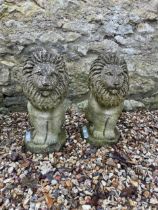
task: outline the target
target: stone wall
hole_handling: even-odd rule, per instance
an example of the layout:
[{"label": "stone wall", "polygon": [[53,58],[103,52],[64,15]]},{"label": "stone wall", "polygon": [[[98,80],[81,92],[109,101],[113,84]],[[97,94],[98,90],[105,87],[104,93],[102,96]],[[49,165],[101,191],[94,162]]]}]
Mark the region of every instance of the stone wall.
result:
[{"label": "stone wall", "polygon": [[87,78],[91,62],[97,57],[98,52],[102,52],[103,50],[117,52],[124,56],[128,64],[128,68],[130,73],[130,90],[128,98],[143,102],[149,108],[158,108],[158,0],[63,0],[0,0],[0,87],[0,111],[9,109],[13,111],[26,109],[26,100],[21,91],[21,88],[19,84],[20,70],[23,61],[35,48],[42,47],[64,54],[66,60],[70,77],[69,98],[76,103],[86,99],[88,94]]}]

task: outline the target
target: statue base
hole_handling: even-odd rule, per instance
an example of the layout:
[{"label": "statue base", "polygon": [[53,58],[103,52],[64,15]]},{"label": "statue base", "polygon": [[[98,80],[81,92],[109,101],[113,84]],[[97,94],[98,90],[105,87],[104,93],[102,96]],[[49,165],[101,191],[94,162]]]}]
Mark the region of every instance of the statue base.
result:
[{"label": "statue base", "polygon": [[[27,130],[25,138],[25,146],[27,150],[33,153],[43,153],[41,154],[49,153],[57,151],[59,151],[64,144],[66,140],[66,135],[64,131],[59,134],[57,143],[51,144],[52,145],[42,144],[36,144],[32,141],[31,140],[31,134],[30,130],[29,132]],[[30,137],[30,141],[28,137],[28,135]],[[30,134],[28,133],[30,132]]]}]

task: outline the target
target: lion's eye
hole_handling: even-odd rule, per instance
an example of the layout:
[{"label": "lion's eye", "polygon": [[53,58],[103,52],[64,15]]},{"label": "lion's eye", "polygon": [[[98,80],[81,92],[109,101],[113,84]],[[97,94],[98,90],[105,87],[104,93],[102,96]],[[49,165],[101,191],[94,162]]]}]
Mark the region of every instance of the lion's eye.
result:
[{"label": "lion's eye", "polygon": [[39,71],[35,73],[38,75],[42,75],[42,73],[43,72]]},{"label": "lion's eye", "polygon": [[106,75],[111,76],[113,75],[111,72],[107,72]]},{"label": "lion's eye", "polygon": [[52,72],[51,71],[50,76],[53,76],[54,74],[54,72]]},{"label": "lion's eye", "polygon": [[123,76],[123,73],[120,73],[119,76]]}]

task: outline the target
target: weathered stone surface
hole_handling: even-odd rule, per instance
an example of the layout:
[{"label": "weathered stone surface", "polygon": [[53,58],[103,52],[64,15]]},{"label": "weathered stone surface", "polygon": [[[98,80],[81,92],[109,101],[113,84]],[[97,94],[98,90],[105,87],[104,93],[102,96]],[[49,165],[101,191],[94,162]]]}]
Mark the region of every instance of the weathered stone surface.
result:
[{"label": "weathered stone surface", "polygon": [[153,33],[154,32],[154,28],[150,25],[147,23],[140,23],[137,27],[137,32],[142,33]]},{"label": "weathered stone surface", "polygon": [[38,5],[42,8],[45,8],[47,4],[47,1],[45,0],[34,0],[37,4]]},{"label": "weathered stone surface", "polygon": [[[136,100],[144,103],[149,108],[158,108],[157,98],[158,82],[158,72],[157,68],[158,64],[158,4],[157,0],[146,1],[142,0],[138,1],[124,0],[113,1],[109,0],[105,1],[101,0],[81,1],[83,0],[64,0],[56,1],[36,0],[32,1],[18,0],[14,1],[10,0],[4,1],[0,2],[0,56],[0,62],[9,67],[11,77],[9,77],[8,69],[0,73],[0,85],[8,85],[12,86],[12,80],[17,83],[20,80],[12,76],[15,69],[18,77],[19,70],[21,65],[21,60],[31,52],[27,49],[32,49],[37,46],[43,46],[49,49],[56,49],[56,52],[64,54],[68,67],[68,71],[71,81],[69,91],[69,99],[81,101],[86,99],[88,91],[87,82],[87,74],[88,76],[91,61],[95,59],[103,50],[121,53],[125,57],[129,69],[130,81],[130,87],[128,99]],[[20,94],[17,90],[12,94]]]}]

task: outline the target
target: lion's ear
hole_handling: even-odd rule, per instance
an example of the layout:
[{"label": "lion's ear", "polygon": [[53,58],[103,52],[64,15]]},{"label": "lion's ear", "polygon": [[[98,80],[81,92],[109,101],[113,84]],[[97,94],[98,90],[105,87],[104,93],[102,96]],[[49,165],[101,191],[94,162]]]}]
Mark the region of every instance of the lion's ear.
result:
[{"label": "lion's ear", "polygon": [[97,59],[100,60],[104,60],[104,55],[100,54]]},{"label": "lion's ear", "polygon": [[23,75],[31,74],[32,73],[32,69],[25,69],[27,70],[23,70]]},{"label": "lion's ear", "polygon": [[33,67],[34,65],[32,61],[27,61],[22,70],[24,75],[32,72]]},{"label": "lion's ear", "polygon": [[25,70],[26,69],[32,69],[33,67],[33,63],[29,62],[28,62],[24,65],[23,69]]}]

